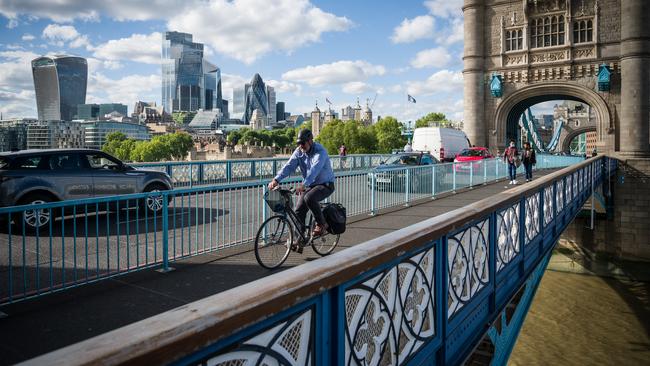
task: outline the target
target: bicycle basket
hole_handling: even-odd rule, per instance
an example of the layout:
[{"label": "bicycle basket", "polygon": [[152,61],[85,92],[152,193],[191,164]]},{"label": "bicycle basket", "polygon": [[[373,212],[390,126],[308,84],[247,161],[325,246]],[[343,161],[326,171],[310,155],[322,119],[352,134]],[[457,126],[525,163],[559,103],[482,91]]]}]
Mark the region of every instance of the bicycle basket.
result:
[{"label": "bicycle basket", "polygon": [[277,213],[281,213],[285,212],[288,208],[293,207],[292,199],[290,194],[284,193],[279,190],[272,190],[266,192],[264,196],[265,201],[272,211]]}]

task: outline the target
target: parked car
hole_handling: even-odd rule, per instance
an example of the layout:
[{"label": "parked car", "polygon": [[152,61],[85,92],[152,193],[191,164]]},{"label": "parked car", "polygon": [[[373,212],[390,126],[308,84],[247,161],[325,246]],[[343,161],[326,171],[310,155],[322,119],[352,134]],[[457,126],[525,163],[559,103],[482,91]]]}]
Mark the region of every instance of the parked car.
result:
[{"label": "parked car", "polygon": [[[402,152],[394,154],[377,166],[368,175],[368,185],[372,188],[372,176],[375,175],[375,188],[379,190],[403,191],[406,184],[406,168],[410,167],[423,166],[438,164],[439,162],[435,157],[428,153],[422,152]],[[430,182],[431,170],[419,169],[410,170],[409,183],[411,190],[418,191],[423,190],[427,181]]]},{"label": "parked car", "polygon": [[481,164],[476,162],[486,159],[489,159],[494,157],[487,148],[483,147],[472,147],[463,150],[458,154],[454,160],[454,169],[458,172],[469,172],[472,167],[475,171],[481,168]]},{"label": "parked car", "polygon": [[412,142],[412,148],[416,151],[423,151],[428,152],[441,161],[446,161],[451,162],[461,151],[470,147],[468,138],[463,131],[451,128],[428,127],[424,128],[419,128],[415,129]]},{"label": "parked car", "polygon": [[[0,207],[21,205],[40,204],[66,200],[158,191],[171,190],[173,186],[171,179],[166,173],[158,171],[138,170],[99,150],[83,149],[52,149],[48,150],[29,150],[0,153]],[[29,230],[35,230],[47,227],[54,213],[49,210],[27,210],[13,218],[15,223]],[[159,212],[162,208],[162,197],[153,197],[142,201],[140,205],[151,212]]]}]

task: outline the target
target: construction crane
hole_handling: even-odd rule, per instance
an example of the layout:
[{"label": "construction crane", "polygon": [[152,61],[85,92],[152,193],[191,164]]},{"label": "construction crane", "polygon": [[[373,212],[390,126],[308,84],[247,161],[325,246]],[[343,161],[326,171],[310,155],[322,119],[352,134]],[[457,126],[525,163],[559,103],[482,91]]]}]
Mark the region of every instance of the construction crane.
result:
[{"label": "construction crane", "polygon": [[379,93],[375,93],[375,95],[373,99],[372,103],[370,103],[370,99],[368,97],[367,102],[368,108],[372,109],[372,108],[374,105],[376,101],[378,94]]}]

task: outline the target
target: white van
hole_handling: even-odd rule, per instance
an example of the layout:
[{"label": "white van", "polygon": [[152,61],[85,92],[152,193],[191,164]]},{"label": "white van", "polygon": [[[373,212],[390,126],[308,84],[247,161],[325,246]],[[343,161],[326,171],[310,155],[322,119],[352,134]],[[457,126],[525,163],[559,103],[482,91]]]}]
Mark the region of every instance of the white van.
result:
[{"label": "white van", "polygon": [[469,148],[469,142],[467,137],[463,131],[451,128],[429,127],[415,129],[412,142],[412,147],[414,151],[422,151],[430,153],[441,161],[453,161],[456,155],[460,153],[463,149]]}]

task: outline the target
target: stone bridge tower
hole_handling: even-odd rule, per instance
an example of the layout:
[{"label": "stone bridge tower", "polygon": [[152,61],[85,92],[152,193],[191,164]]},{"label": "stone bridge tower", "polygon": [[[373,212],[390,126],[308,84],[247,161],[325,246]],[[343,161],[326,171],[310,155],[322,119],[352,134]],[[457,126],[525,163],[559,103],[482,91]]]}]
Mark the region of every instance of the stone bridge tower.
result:
[{"label": "stone bridge tower", "polygon": [[[593,130],[597,131],[597,144],[601,152],[617,152],[629,156],[649,156],[650,146],[650,0],[465,0],[463,8],[465,27],[464,65],[465,111],[465,130],[472,143],[497,148],[505,146],[507,140],[518,135],[518,118],[525,109],[537,103],[558,99],[579,101],[589,105],[594,110],[595,118],[592,125],[572,126],[563,135],[570,139],[582,131]],[[601,77],[608,73],[608,83],[599,85],[599,71]]]}]

